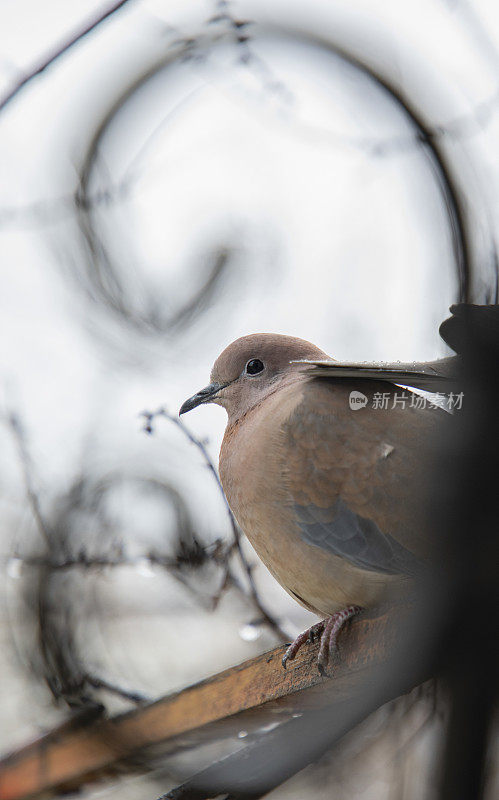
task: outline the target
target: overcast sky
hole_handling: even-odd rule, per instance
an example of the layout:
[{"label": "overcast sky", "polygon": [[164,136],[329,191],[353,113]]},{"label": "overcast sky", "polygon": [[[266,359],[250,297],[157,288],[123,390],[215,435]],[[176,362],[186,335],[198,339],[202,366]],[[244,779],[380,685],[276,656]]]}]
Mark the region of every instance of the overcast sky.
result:
[{"label": "overcast sky", "polygon": [[[445,1],[279,0],[233,3],[234,17],[256,21],[249,44],[236,45],[220,23],[206,24],[216,8],[214,2],[134,0],[23,90],[0,115],[0,255],[3,273],[0,295],[0,397],[3,411],[14,406],[24,420],[36,473],[47,501],[67,489],[83,467],[101,475],[117,468],[171,479],[192,501],[193,513],[207,540],[227,527],[224,511],[212,482],[188,445],[165,425],[153,440],[141,434],[137,413],[164,404],[176,410],[183,399],[207,383],[211,365],[221,349],[240,334],[270,330],[307,338],[341,360],[425,360],[446,354],[437,327],[459,294],[447,212],[433,167],[406,114],[372,79],[328,49],[328,41],[366,59],[399,84],[432,125],[447,127],[444,146],[477,217],[477,248],[486,252],[496,227],[499,192],[499,91],[498,74],[499,10],[496,0]],[[147,335],[112,316],[102,298],[88,299],[88,271],[93,269],[72,200],[91,140],[105,117],[107,122],[89,178],[90,196],[109,190],[113,198],[90,216],[95,235],[112,260],[118,280],[134,309],[153,297],[168,315],[190,302],[218,249],[231,251],[226,273],[206,305],[187,325],[163,335]],[[108,4],[100,2],[53,0],[0,0],[0,94],[81,22]],[[1,432],[0,470],[7,490],[1,508],[6,554],[34,532],[18,509],[23,496],[19,467],[8,433]],[[209,445],[216,459],[225,420],[220,408],[201,408],[187,422]],[[179,39],[195,36],[194,58],[175,59]],[[287,599],[275,588],[274,602],[288,614]],[[123,102],[124,93],[141,78],[140,86]],[[475,300],[483,300],[486,285],[477,287]],[[297,627],[302,620],[298,612],[288,610]]]}]

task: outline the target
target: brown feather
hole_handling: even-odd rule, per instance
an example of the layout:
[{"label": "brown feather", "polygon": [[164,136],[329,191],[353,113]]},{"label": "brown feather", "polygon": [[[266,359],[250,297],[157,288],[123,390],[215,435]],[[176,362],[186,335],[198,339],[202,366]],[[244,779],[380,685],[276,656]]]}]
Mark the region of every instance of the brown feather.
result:
[{"label": "brown feather", "polygon": [[[315,346],[300,339],[271,334],[254,334],[235,341],[218,357],[211,374],[211,384],[184,404],[184,412],[203,402],[217,402],[227,410],[228,422],[220,454],[220,476],[229,503],[241,527],[272,574],[295,599],[324,616],[351,605],[366,607],[377,604],[394,591],[408,589],[421,564],[431,556],[431,547],[421,515],[428,454],[440,426],[449,415],[432,408],[401,407],[394,402],[396,392],[403,392],[392,383],[378,380],[376,369],[361,379],[356,367],[349,376],[336,377],[330,358]],[[352,389],[363,393],[367,399],[365,407],[351,411],[348,398]],[[424,378],[444,373],[439,365],[416,365]],[[372,407],[375,392],[387,395],[388,409]],[[256,375],[247,369],[251,359],[260,359]]]},{"label": "brown feather", "polygon": [[388,392],[392,401],[396,388],[389,384],[357,381],[351,382],[301,378],[300,382],[283,388],[266,399],[235,424],[228,426],[221,449],[220,474],[228,500],[243,530],[268,568],[286,590],[310,609],[325,615],[351,603],[364,606],[380,602],[398,585],[407,583],[407,577],[389,575],[360,569],[346,560],[306,543],[300,534],[294,510],[295,503],[329,509],[340,496],[355,512],[373,520],[383,530],[420,557],[427,557],[430,549],[420,518],[426,444],[433,439],[443,411],[404,408],[377,410],[366,407],[358,411],[350,411],[347,397],[352,388],[363,391],[371,402],[374,391]]}]

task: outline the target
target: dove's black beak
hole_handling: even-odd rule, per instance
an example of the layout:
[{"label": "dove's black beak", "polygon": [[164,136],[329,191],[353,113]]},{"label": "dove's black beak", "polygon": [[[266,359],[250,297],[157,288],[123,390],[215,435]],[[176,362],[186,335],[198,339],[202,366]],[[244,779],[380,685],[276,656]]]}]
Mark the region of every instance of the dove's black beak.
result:
[{"label": "dove's black beak", "polygon": [[212,383],[185,401],[182,405],[179,411],[179,416],[187,412],[204,403],[208,403],[214,398],[216,394],[224,388],[226,384]]}]

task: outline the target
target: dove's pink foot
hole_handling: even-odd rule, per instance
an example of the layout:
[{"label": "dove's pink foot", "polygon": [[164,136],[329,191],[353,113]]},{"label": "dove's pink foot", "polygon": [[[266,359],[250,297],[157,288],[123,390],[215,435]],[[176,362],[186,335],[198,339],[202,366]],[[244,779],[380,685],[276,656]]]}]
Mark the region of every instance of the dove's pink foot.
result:
[{"label": "dove's pink foot", "polygon": [[318,658],[318,668],[320,673],[324,674],[326,668],[329,660],[329,655],[337,646],[337,638],[342,627],[348,620],[361,611],[360,606],[352,605],[335,613],[328,618],[316,624],[298,636],[288,648],[282,659],[282,664],[285,669],[287,662],[293,660],[299,650],[305,642],[313,642],[320,635],[320,646]]}]

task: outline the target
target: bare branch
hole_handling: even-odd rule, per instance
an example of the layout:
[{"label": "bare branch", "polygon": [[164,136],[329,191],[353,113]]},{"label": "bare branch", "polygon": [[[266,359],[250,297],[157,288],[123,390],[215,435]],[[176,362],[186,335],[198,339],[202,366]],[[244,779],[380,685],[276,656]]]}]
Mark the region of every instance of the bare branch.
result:
[{"label": "bare branch", "polygon": [[[283,641],[288,638],[277,620],[267,610],[262,604],[258,595],[252,574],[252,568],[246,558],[241,545],[241,534],[237,523],[228,503],[216,468],[207,449],[206,444],[195,436],[191,432],[177,416],[170,413],[162,406],[155,412],[144,411],[140,415],[144,417],[144,431],[149,434],[153,434],[153,422],[156,417],[161,416],[173,423],[200,452],[206,465],[211,473],[223,498],[224,504],[229,518],[233,536],[233,547],[237,552],[242,566],[248,580],[250,595],[261,616],[263,621],[270,625]],[[223,587],[227,580],[227,575],[224,580]]]},{"label": "bare branch", "polygon": [[8,416],[8,422],[18,450],[19,458],[22,469],[26,493],[34,519],[41,534],[48,548],[52,546],[49,528],[44,518],[42,513],[38,496],[34,488],[32,474],[32,467],[30,458],[26,443],[25,433],[19,418],[13,411]]},{"label": "bare branch", "polygon": [[142,704],[150,701],[150,698],[140,693],[128,691],[109,682],[103,679],[87,674],[86,677],[86,682],[95,689],[102,689],[108,692],[119,696],[137,704]]},{"label": "bare branch", "polygon": [[107,19],[129,2],[129,0],[120,0],[120,2],[115,3],[104,12],[96,17],[92,17],[89,21],[63,41],[58,43],[55,48],[36,65],[21,79],[11,87],[0,101],[0,113],[10,102],[29,82],[42,73],[71,48],[99,26],[103,21]]}]

